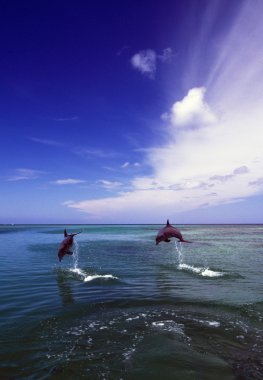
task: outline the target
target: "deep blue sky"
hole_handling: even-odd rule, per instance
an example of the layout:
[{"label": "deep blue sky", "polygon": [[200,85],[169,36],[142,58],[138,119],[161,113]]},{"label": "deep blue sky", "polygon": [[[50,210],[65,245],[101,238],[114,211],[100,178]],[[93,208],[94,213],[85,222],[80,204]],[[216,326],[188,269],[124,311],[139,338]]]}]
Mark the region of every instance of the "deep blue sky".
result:
[{"label": "deep blue sky", "polygon": [[1,185],[0,196],[1,208],[0,223],[159,223],[169,217],[175,223],[257,223],[262,222],[263,160],[259,142],[262,137],[262,56],[260,52],[263,35],[261,20],[263,5],[260,1],[223,0],[153,1],[9,1],[1,1],[0,20],[0,65]]}]

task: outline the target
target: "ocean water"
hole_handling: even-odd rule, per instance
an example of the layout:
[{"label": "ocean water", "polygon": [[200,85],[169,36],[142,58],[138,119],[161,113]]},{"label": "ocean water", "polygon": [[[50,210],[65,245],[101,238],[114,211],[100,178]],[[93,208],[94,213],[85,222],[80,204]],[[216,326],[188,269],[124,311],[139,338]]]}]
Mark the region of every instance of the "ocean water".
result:
[{"label": "ocean water", "polygon": [[0,379],[110,379],[119,380],[131,379],[198,380],[263,379],[263,225],[177,225],[186,239],[191,240],[193,244],[183,244],[174,242],[155,244],[155,237],[161,225],[67,225],[68,232],[83,232],[75,238],[74,256],[66,256],[60,264],[56,255],[63,236],[64,225],[21,225],[17,226],[0,226],[1,249],[0,304]]}]

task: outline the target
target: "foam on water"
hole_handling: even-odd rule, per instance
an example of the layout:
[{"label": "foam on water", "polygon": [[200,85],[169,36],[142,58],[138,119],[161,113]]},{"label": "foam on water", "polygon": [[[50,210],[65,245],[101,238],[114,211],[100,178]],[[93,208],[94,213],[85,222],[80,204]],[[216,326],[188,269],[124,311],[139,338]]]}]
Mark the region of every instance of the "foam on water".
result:
[{"label": "foam on water", "polygon": [[110,279],[118,279],[118,277],[114,276],[111,274],[107,274],[103,275],[99,274],[89,274],[83,270],[79,268],[72,268],[68,270],[79,277],[82,281],[86,282],[90,282],[94,280],[101,279],[109,280]]},{"label": "foam on water", "polygon": [[101,278],[102,279],[118,279],[118,278],[110,274],[105,274],[107,275],[91,275],[87,276],[84,278],[84,282],[88,282],[93,280]]},{"label": "foam on water", "polygon": [[160,320],[158,321],[153,321],[152,323],[152,327],[154,328],[161,329],[166,331],[175,333],[181,335],[185,335],[184,330],[184,325],[180,323],[177,323],[173,320]]},{"label": "foam on water", "polygon": [[183,270],[189,271],[190,272],[195,273],[203,277],[220,277],[224,275],[224,273],[222,272],[214,271],[208,268],[197,267],[183,263],[178,265],[178,269]]},{"label": "foam on water", "polygon": [[179,263],[178,268],[180,270],[185,270],[190,272],[195,273],[203,277],[218,277],[225,276],[223,272],[214,271],[210,269],[207,267],[196,267],[192,265],[189,265],[183,262],[183,251],[181,242],[175,242],[175,247],[177,251],[178,255],[178,259]]},{"label": "foam on water", "polygon": [[73,256],[72,254],[73,261],[73,267],[69,269],[70,272],[76,274],[79,278],[85,282],[89,282],[98,279],[107,279],[105,280],[112,279],[118,279],[118,278],[110,274],[100,275],[102,274],[89,274],[80,268],[78,267],[79,257],[79,247],[77,241],[75,241],[73,247]]}]

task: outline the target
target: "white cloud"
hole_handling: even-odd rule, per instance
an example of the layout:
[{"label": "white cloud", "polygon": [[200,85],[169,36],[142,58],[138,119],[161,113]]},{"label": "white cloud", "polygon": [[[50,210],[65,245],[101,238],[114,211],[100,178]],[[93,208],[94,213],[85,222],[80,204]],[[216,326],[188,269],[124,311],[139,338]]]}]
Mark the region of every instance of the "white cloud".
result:
[{"label": "white cloud", "polygon": [[139,71],[143,74],[147,76],[152,79],[156,76],[155,75],[157,68],[157,60],[158,60],[164,63],[169,63],[172,59],[173,53],[172,49],[169,47],[163,50],[161,54],[157,54],[154,50],[150,49],[140,51],[134,55],[132,56],[131,61],[133,68]]},{"label": "white cloud", "polygon": [[120,166],[123,168],[128,168],[126,167],[130,166],[130,163],[128,162],[126,162]]},{"label": "white cloud", "polygon": [[62,203],[63,206],[68,206],[75,203],[73,200],[68,200],[63,202]]},{"label": "white cloud", "polygon": [[108,190],[116,190],[114,189],[118,188],[123,185],[122,182],[114,181],[103,180],[99,180],[98,183],[99,184],[104,188]]},{"label": "white cloud", "polygon": [[211,177],[210,176],[210,180],[214,181],[218,181],[223,182],[233,179],[235,176],[247,173],[249,172],[249,169],[247,168],[248,167],[244,165],[242,166],[237,168],[233,170],[233,172],[229,174],[221,175],[215,175]]},{"label": "white cloud", "polygon": [[213,64],[208,74],[207,87],[191,87],[182,99],[177,98],[166,118],[171,122],[166,131],[167,141],[161,146],[149,147],[145,152],[145,161],[152,170],[150,176],[135,177],[132,182],[132,191],[121,193],[111,197],[74,203],[68,206],[87,213],[91,219],[101,221],[106,219],[110,222],[159,222],[161,219],[198,208],[237,202],[262,192],[263,154],[262,148],[263,134],[263,86],[262,79],[263,75],[262,52],[263,26],[260,18],[263,10],[263,3],[257,0],[255,8],[250,2],[246,2],[229,34],[217,42],[218,49],[212,60]]},{"label": "white cloud", "polygon": [[[198,114],[200,123],[193,129],[182,129],[179,135],[173,124],[169,131],[170,139],[164,146],[148,149],[146,155],[147,163],[152,169],[152,177],[137,177],[132,180],[132,191],[124,192],[113,197],[79,202],[68,206],[88,213],[90,218],[97,221],[107,216],[107,220],[113,222],[117,220],[129,222],[129,215],[136,215],[135,221],[146,222],[150,220],[157,222],[163,216],[191,210],[201,207],[213,206],[236,201],[257,193],[258,187],[253,185],[261,184],[260,180],[254,182],[262,172],[263,165],[262,150],[263,132],[261,126],[261,120],[263,120],[263,110],[254,115],[252,124],[249,120],[251,116],[248,112],[233,114],[232,110],[224,109],[224,118],[216,119],[206,115],[213,115],[212,108],[205,102],[203,89],[202,92],[202,100],[195,109],[201,110]],[[189,106],[189,116],[185,107],[184,120],[192,124],[193,108]],[[211,120],[212,124],[207,124],[207,128],[197,128],[203,125],[203,120]]]},{"label": "white cloud", "polygon": [[155,51],[154,51],[150,49],[146,50],[143,50],[136,54],[131,58],[131,63],[134,68],[144,74],[151,78],[154,78],[156,70],[156,55]]},{"label": "white cloud", "polygon": [[51,182],[54,184],[57,185],[73,185],[87,182],[84,180],[68,178],[66,179],[59,179]]},{"label": "white cloud", "polygon": [[254,186],[259,186],[263,185],[263,177],[259,178],[258,178],[253,181],[249,182],[249,185]]},{"label": "white cloud", "polygon": [[141,166],[142,165],[138,162],[131,163],[127,161],[128,162],[123,163],[121,166],[121,168],[125,168],[123,169],[130,167],[136,167],[134,168],[138,167],[137,168]]},{"label": "white cloud", "polygon": [[9,181],[14,181],[27,180],[31,180],[39,178],[40,175],[44,173],[43,172],[38,170],[28,169],[24,168],[20,168],[15,170],[13,175],[10,176],[6,179]]},{"label": "white cloud", "polygon": [[217,118],[208,105],[204,100],[205,90],[204,86],[200,88],[195,88],[191,89],[185,97],[180,101],[175,102],[171,109],[170,118],[172,124],[178,127],[201,127],[216,122]]},{"label": "white cloud", "polygon": [[244,166],[239,167],[235,169],[234,168],[233,174],[235,175],[244,174],[249,172],[249,170],[247,166],[243,165]]}]

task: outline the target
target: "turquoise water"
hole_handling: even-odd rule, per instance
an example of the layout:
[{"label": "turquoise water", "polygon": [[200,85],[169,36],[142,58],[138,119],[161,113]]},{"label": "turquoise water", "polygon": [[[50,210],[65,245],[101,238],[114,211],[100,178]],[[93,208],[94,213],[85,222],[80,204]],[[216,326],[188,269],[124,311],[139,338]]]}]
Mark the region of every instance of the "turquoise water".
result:
[{"label": "turquoise water", "polygon": [[75,238],[74,255],[65,257],[61,264],[57,261],[57,251],[63,236],[64,226],[53,225],[33,226],[0,226],[1,247],[0,308],[0,369],[1,379],[181,379],[215,380],[220,379],[263,379],[263,373],[263,225],[187,225],[178,226],[185,238],[191,240],[194,244],[164,243],[155,246],[155,237],[161,225],[78,225],[66,226],[69,232],[83,232]]}]

